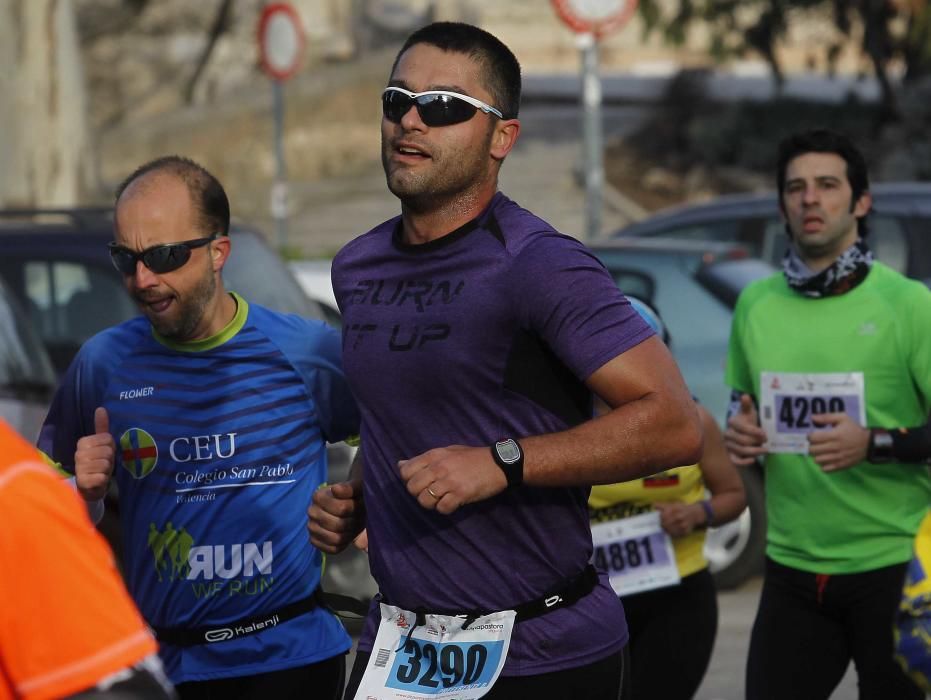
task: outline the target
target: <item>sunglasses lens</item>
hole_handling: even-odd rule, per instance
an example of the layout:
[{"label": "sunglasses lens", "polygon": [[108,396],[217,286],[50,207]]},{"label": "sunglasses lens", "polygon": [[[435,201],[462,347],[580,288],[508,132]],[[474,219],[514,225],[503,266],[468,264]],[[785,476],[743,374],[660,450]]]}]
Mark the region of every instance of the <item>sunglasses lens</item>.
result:
[{"label": "sunglasses lens", "polygon": [[451,125],[467,121],[473,117],[477,109],[465,101],[450,95],[429,95],[418,98],[420,116],[426,125],[431,127]]},{"label": "sunglasses lens", "polygon": [[121,273],[125,275],[133,275],[136,267],[136,259],[133,253],[124,249],[116,248],[112,248],[110,252],[111,260],[115,268]]},{"label": "sunglasses lens", "polygon": [[153,273],[160,274],[170,272],[176,270],[185,264],[191,258],[191,252],[190,248],[184,245],[163,245],[149,250],[143,256],[143,262]]},{"label": "sunglasses lens", "polygon": [[383,95],[383,113],[386,119],[394,123],[400,123],[405,114],[409,111],[416,101],[419,116],[425,125],[432,127],[446,126],[464,122],[472,118],[477,110],[474,106],[452,95],[422,95],[414,99],[400,92],[394,91],[386,91]]},{"label": "sunglasses lens", "polygon": [[412,106],[413,100],[408,96],[396,91],[387,91],[382,94],[383,112],[385,118],[394,123],[399,123],[403,117]]}]

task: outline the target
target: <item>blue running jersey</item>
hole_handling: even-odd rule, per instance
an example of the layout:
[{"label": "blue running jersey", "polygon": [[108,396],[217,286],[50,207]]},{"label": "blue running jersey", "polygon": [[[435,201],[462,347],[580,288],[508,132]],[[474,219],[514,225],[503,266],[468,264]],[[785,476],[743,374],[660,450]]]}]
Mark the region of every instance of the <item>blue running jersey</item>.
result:
[{"label": "blue running jersey", "polygon": [[[327,479],[326,445],[358,432],[358,413],[341,369],[339,334],[324,324],[251,306],[234,294],[239,308],[233,321],[214,338],[178,346],[156,336],[147,319],[139,317],[98,334],[85,344],[62,380],[41,433],[38,447],[72,472],[77,439],[94,432],[94,410],[105,406],[117,451],[114,474],[119,491],[126,583],[148,623],[154,627],[194,628],[235,622],[253,616],[267,616],[288,604],[307,597],[320,583],[322,554],[309,543],[305,515],[315,489]],[[173,683],[248,675],[314,663],[346,652],[351,642],[338,620],[326,609],[319,608],[246,637],[182,648],[162,645],[162,658]]]}]

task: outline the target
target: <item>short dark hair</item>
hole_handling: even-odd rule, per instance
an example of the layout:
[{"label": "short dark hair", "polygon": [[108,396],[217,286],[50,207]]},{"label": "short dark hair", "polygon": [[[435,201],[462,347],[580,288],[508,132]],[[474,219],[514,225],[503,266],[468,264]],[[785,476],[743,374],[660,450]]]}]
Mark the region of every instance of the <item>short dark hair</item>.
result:
[{"label": "short dark hair", "polygon": [[[789,164],[794,158],[807,153],[834,153],[846,162],[846,175],[852,191],[851,209],[862,195],[870,189],[866,161],[862,153],[846,135],[824,128],[820,128],[792,134],[779,143],[777,167],[777,184],[780,210],[782,209],[786,172]],[[861,237],[865,237],[867,233],[866,215],[858,220],[858,231]]]},{"label": "short dark hair", "polygon": [[480,64],[484,86],[492,96],[496,107],[503,113],[505,120],[518,117],[521,94],[521,70],[518,60],[507,46],[492,34],[475,26],[457,22],[436,22],[418,29],[408,37],[395,59],[391,71],[392,76],[402,56],[408,49],[417,44],[429,44],[444,51],[465,54]]},{"label": "short dark hair", "polygon": [[124,192],[132,183],[150,173],[163,172],[177,177],[183,181],[187,187],[194,205],[198,212],[199,223],[202,227],[204,234],[220,233],[228,236],[230,221],[230,208],[228,198],[222,185],[207,169],[189,158],[176,155],[169,155],[154,159],[139,167],[118,186],[115,193],[115,199],[117,203]]}]

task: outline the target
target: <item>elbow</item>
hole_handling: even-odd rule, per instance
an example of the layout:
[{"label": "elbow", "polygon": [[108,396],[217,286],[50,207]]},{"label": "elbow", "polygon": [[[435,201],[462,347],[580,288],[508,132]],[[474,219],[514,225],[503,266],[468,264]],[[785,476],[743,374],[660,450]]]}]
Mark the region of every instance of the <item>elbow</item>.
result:
[{"label": "elbow", "polygon": [[672,438],[668,444],[674,447],[676,453],[673,458],[677,464],[684,465],[696,464],[702,459],[704,444],[704,430],[701,415],[695,405],[690,402],[689,408],[681,412],[680,417],[676,424]]},{"label": "elbow", "polygon": [[677,460],[684,464],[695,464],[700,461],[703,453],[704,440],[704,436],[700,421],[697,419],[687,422],[680,430],[676,443],[681,451]]}]

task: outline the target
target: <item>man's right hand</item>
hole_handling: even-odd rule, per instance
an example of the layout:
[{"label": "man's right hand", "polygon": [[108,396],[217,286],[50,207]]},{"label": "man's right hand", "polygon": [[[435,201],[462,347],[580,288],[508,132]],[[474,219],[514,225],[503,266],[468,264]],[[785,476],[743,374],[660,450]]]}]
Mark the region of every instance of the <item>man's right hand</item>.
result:
[{"label": "man's right hand", "polygon": [[365,509],[362,497],[362,479],[354,479],[349,481],[323,486],[314,493],[312,504],[308,510],[308,522],[307,526],[312,544],[325,553],[336,554],[340,552],[359,535],[365,525]]},{"label": "man's right hand", "polygon": [[727,428],[724,434],[725,443],[732,461],[739,466],[747,466],[753,463],[757,458],[765,456],[768,452],[764,445],[767,439],[765,431],[760,427],[758,413],[751,397],[747,394],[741,394],[739,410],[728,419]]},{"label": "man's right hand", "polygon": [[105,496],[114,469],[116,449],[115,441],[109,431],[109,423],[107,410],[99,406],[95,411],[94,418],[95,434],[82,437],[78,440],[75,455],[75,472],[77,489],[86,501],[97,501]]}]

